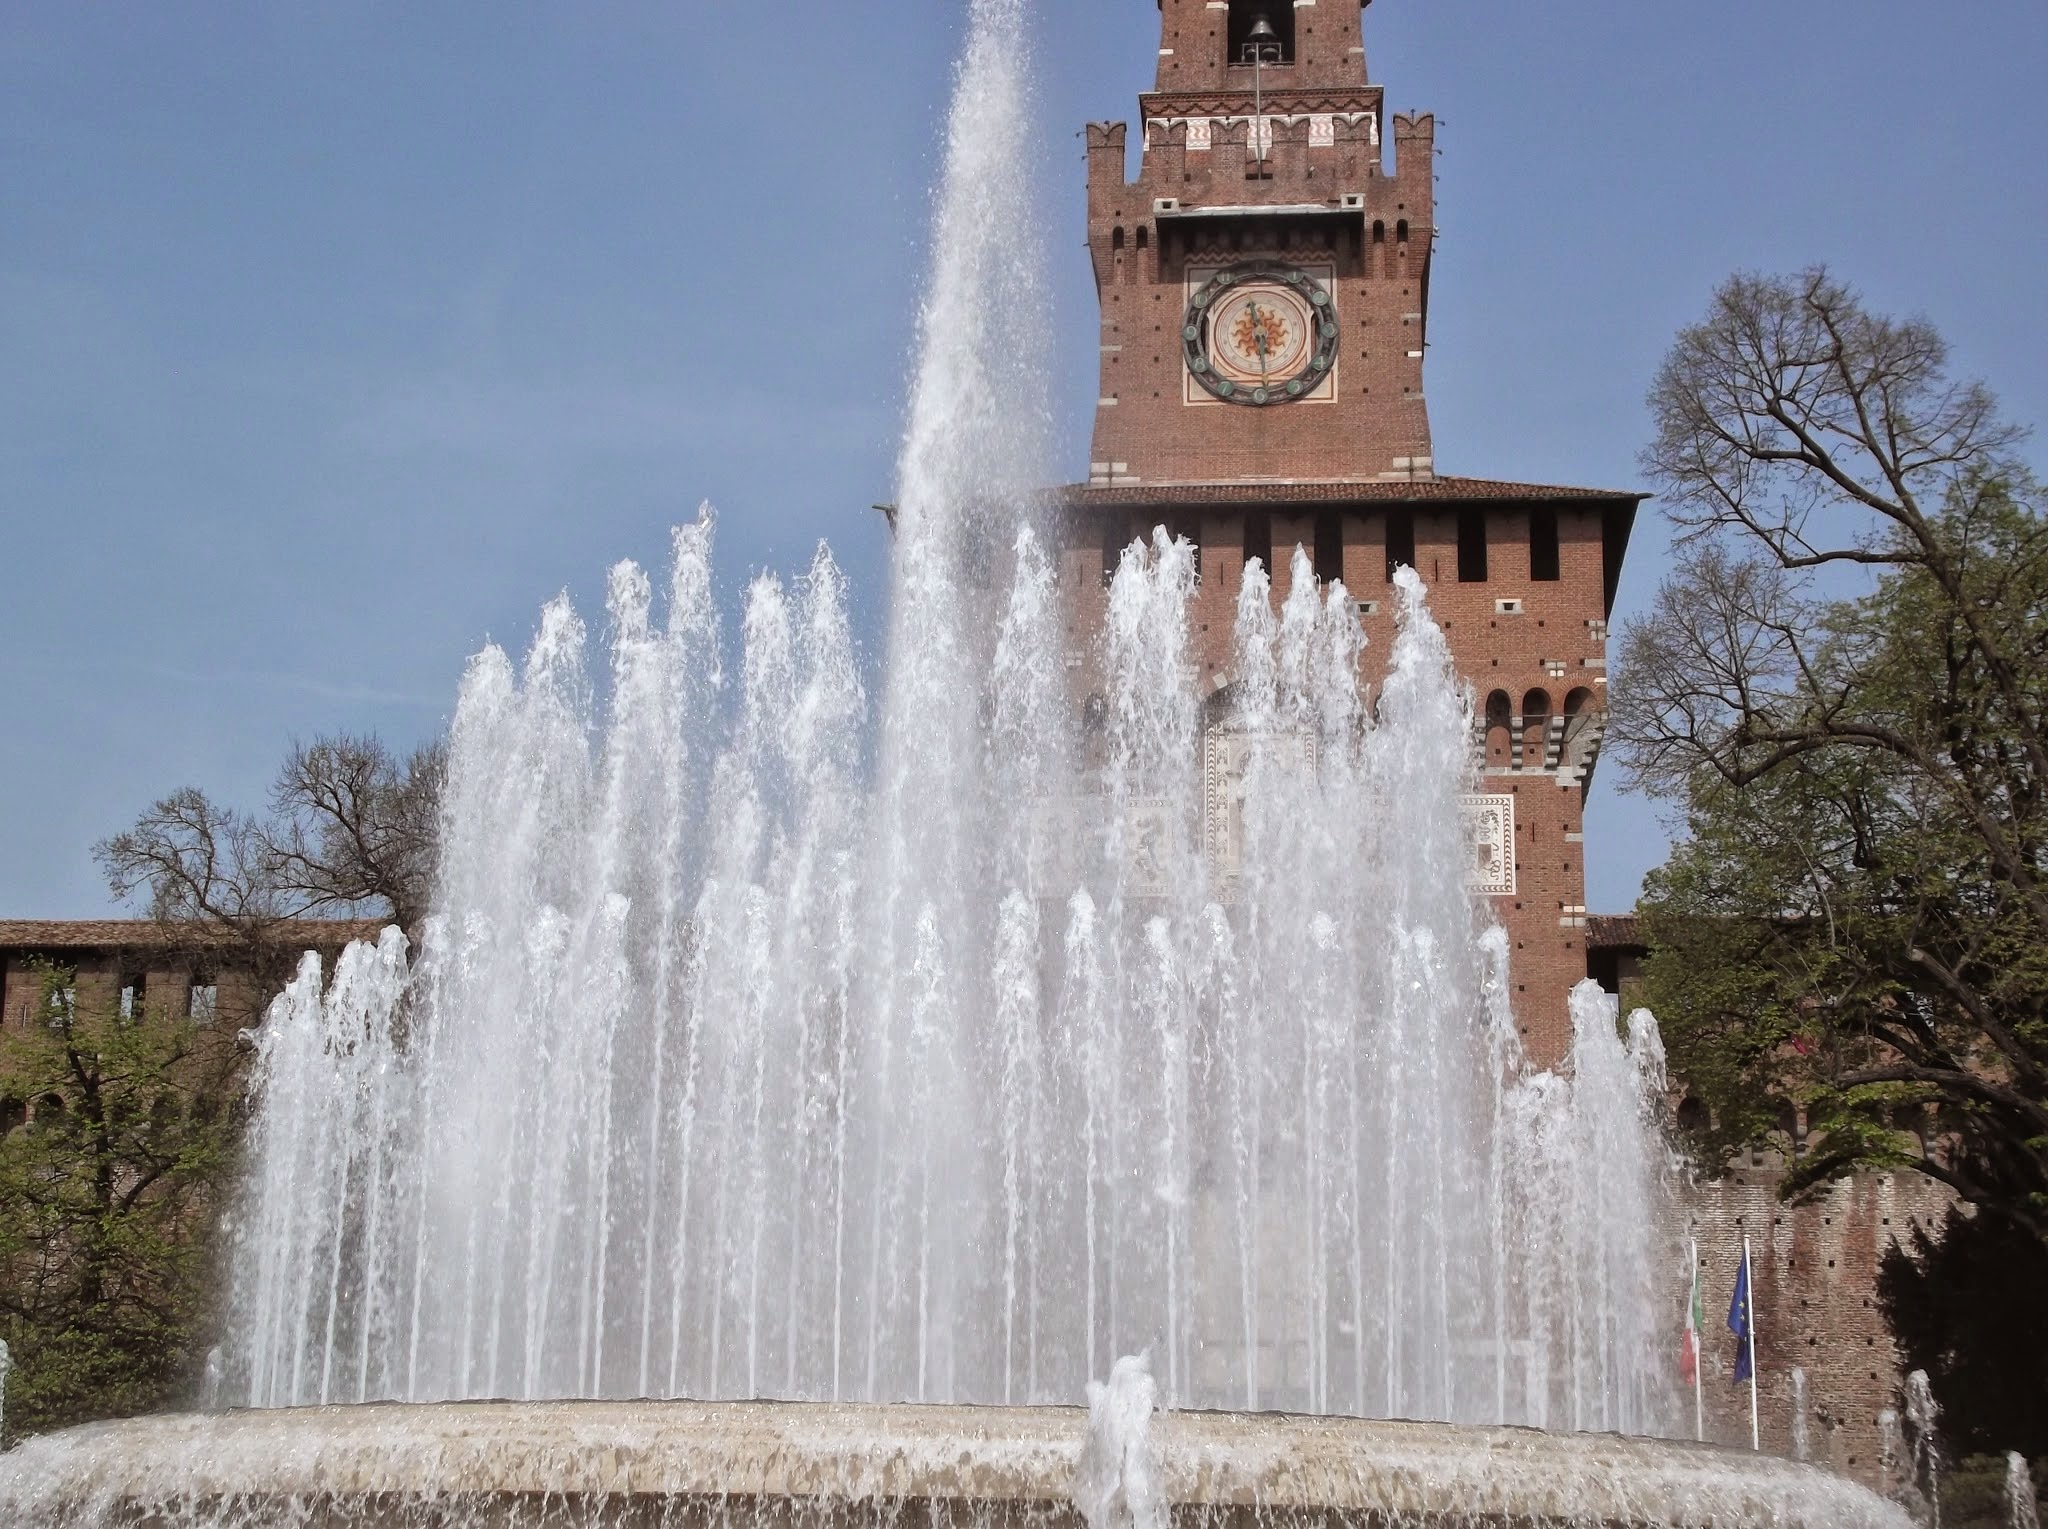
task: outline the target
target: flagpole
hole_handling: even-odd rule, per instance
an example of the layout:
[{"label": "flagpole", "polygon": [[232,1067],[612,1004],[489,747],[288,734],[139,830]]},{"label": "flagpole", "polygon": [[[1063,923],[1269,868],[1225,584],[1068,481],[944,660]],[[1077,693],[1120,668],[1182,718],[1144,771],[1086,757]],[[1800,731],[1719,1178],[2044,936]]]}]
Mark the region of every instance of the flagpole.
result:
[{"label": "flagpole", "polygon": [[1696,1237],[1690,1243],[1691,1253],[1690,1287],[1693,1294],[1687,1322],[1694,1328],[1693,1343],[1693,1387],[1695,1395],[1696,1441],[1704,1443],[1703,1398],[1703,1357],[1702,1348],[1703,1336],[1698,1330],[1698,1322],[1700,1265]]},{"label": "flagpole", "polygon": [[1747,1308],[1745,1325],[1749,1359],[1752,1421],[1752,1452],[1760,1452],[1760,1433],[1756,1352],[1756,1293],[1749,1236],[1744,1233],[1743,1274]]}]

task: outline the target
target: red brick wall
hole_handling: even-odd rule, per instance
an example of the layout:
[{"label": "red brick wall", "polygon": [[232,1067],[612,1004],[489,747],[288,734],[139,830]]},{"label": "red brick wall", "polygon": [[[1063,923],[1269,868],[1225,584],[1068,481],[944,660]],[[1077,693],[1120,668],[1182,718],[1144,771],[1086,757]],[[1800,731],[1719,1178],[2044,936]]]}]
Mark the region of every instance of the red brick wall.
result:
[{"label": "red brick wall", "polygon": [[[1874,1298],[1878,1262],[1895,1237],[1903,1241],[1914,1225],[1938,1224],[1951,1204],[1947,1189],[1917,1174],[1861,1175],[1835,1183],[1816,1203],[1789,1207],[1776,1199],[1783,1170],[1773,1154],[1761,1154],[1762,1162],[1690,1192],[1688,1222],[1701,1250],[1705,1316],[1703,1389],[1709,1441],[1746,1449],[1750,1443],[1749,1388],[1731,1383],[1738,1345],[1725,1325],[1744,1233],[1751,1237],[1758,1339],[1759,1419],[1764,1451],[1792,1454],[1793,1368],[1807,1372],[1809,1458],[1882,1490],[1897,1482],[1880,1457],[1879,1413],[1899,1407],[1899,1357]],[[1683,1277],[1674,1282],[1673,1311],[1683,1313]]]}]

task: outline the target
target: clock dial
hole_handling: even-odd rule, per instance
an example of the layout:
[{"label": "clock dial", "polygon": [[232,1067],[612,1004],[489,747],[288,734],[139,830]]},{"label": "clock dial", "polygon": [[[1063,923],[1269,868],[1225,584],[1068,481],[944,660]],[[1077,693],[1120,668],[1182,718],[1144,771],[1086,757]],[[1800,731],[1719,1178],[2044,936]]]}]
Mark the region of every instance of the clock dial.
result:
[{"label": "clock dial", "polygon": [[1335,365],[1339,334],[1333,301],[1321,284],[1303,271],[1277,262],[1252,261],[1219,272],[1194,295],[1185,318],[1183,336],[1185,361],[1191,374],[1214,398],[1257,407],[1295,400],[1314,392]]}]

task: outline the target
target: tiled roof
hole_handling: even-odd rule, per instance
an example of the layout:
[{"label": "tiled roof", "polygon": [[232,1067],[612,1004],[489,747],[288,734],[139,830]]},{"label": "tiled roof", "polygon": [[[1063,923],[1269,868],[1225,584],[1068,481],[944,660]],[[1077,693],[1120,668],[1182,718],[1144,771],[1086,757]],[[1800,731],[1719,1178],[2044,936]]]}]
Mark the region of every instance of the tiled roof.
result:
[{"label": "tiled roof", "polygon": [[1634,506],[1650,496],[1643,493],[1457,477],[1437,477],[1428,479],[1337,482],[1142,484],[1134,486],[1102,487],[1074,484],[1060,491],[1061,502],[1072,507],[1131,505],[1314,503],[1447,503],[1552,501],[1599,502]]},{"label": "tiled roof", "polygon": [[[214,926],[139,920],[64,921],[0,920],[0,949],[37,950],[159,949],[233,944],[234,937]],[[376,937],[387,921],[373,920],[310,920],[293,920],[276,927],[279,941],[325,948],[341,946],[353,940]]]},{"label": "tiled roof", "polygon": [[1623,915],[1590,915],[1587,920],[1586,943],[1589,949],[1610,948],[1645,948],[1646,944],[1636,914]]}]

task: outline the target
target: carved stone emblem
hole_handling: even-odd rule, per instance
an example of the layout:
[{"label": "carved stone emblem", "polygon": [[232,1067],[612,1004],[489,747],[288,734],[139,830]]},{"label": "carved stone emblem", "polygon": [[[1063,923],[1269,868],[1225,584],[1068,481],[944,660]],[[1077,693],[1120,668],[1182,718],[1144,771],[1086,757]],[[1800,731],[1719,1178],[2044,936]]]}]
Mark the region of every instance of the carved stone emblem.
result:
[{"label": "carved stone emblem", "polygon": [[1262,744],[1274,761],[1294,763],[1312,772],[1318,758],[1316,737],[1306,732],[1262,736],[1225,726],[1212,726],[1204,736],[1204,843],[1213,886],[1226,901],[1236,895],[1244,861],[1247,776],[1256,751]]},{"label": "carved stone emblem", "polygon": [[1513,795],[1481,795],[1464,797],[1462,804],[1472,857],[1466,867],[1467,885],[1476,893],[1494,896],[1513,896],[1517,885],[1514,859],[1515,799]]}]

